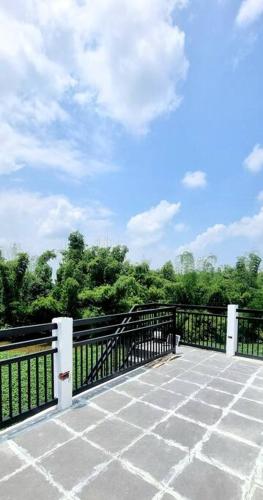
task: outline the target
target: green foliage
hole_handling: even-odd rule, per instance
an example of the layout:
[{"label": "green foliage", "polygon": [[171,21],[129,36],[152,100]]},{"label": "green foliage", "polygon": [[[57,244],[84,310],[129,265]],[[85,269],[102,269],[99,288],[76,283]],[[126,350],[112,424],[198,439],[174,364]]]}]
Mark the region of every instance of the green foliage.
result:
[{"label": "green foliage", "polygon": [[148,262],[132,264],[127,258],[128,250],[126,246],[105,247],[87,246],[82,235],[77,231],[69,235],[67,248],[63,251],[55,274],[51,263],[56,257],[55,251],[49,250],[44,252],[33,262],[26,253],[15,251],[12,259],[6,260],[0,252],[0,325],[15,326],[21,324],[45,322],[58,315],[70,315],[74,317],[83,317],[127,311],[135,304],[157,302],[184,304],[193,304],[224,305],[228,303],[237,303],[243,307],[263,308],[263,274],[260,268],[261,260],[259,256],[253,253],[238,258],[235,266],[216,267],[216,257],[211,255],[201,261],[195,262],[193,255],[189,252],[184,252],[178,259],[179,264],[176,269],[171,261],[166,262],[159,270],[151,269]]}]

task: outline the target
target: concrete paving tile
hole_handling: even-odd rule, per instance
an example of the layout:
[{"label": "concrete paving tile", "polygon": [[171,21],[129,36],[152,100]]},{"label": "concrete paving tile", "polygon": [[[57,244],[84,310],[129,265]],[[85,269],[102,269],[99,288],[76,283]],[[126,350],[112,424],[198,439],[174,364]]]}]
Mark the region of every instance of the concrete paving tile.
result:
[{"label": "concrete paving tile", "polygon": [[175,491],[190,500],[239,500],[242,498],[241,494],[242,482],[229,474],[228,474],[209,464],[202,462],[195,458],[194,461],[186,467],[183,471],[171,484]]},{"label": "concrete paving tile", "polygon": [[160,386],[161,385],[169,380],[169,376],[168,375],[159,373],[152,369],[153,370],[149,370],[139,377],[141,382],[145,382],[152,385],[156,386]]},{"label": "concrete paving tile", "polygon": [[250,386],[242,395],[243,397],[259,402],[263,403],[263,389],[258,389],[255,387]]},{"label": "concrete paving tile", "polygon": [[131,400],[131,398],[123,394],[120,394],[111,390],[110,390],[92,399],[92,403],[94,403],[103,409],[110,412],[114,413],[119,410],[123,407],[127,405]]},{"label": "concrete paving tile", "polygon": [[229,380],[233,382],[237,382],[241,384],[246,384],[249,378],[250,378],[250,374],[248,374],[235,370],[237,369],[232,368],[223,371],[220,376],[225,379]]},{"label": "concrete paving tile", "polygon": [[209,406],[207,404],[197,401],[190,400],[178,410],[178,414],[183,415],[196,421],[197,423],[200,422],[204,424],[211,425],[215,424],[222,414],[222,410],[220,409]]},{"label": "concrete paving tile", "polygon": [[239,372],[247,375],[250,376],[255,373],[258,369],[258,364],[250,363],[249,361],[249,363],[243,360],[241,361],[243,362],[238,361],[234,361],[232,367],[230,368],[232,368]]},{"label": "concrete paving tile", "polygon": [[258,464],[257,465],[255,479],[258,484],[263,488],[263,452],[261,455],[261,458]]},{"label": "concrete paving tile", "polygon": [[251,500],[262,500],[263,496],[263,488],[257,487],[256,487],[253,493]]},{"label": "concrete paving tile", "polygon": [[188,360],[183,357],[184,358],[178,358],[177,361],[177,367],[182,369],[187,370],[192,369],[196,364],[195,362]]},{"label": "concrete paving tile", "polygon": [[177,377],[176,379],[170,381],[164,385],[162,387],[173,392],[177,394],[182,394],[188,396],[192,395],[195,392],[199,390],[199,386],[196,385],[192,383],[181,380],[180,381]]},{"label": "concrete paving tile", "polygon": [[222,420],[218,426],[218,430],[221,431],[230,433],[236,436],[250,441],[256,444],[261,445],[263,444],[263,424],[238,415],[233,413],[229,412]]},{"label": "concrete paving tile", "polygon": [[0,483],[0,498],[4,500],[35,500],[36,498],[39,500],[46,500],[48,499],[57,500],[61,498],[61,494],[58,489],[54,486],[40,473],[30,466],[26,469],[16,474],[6,481]]},{"label": "concrete paving tile", "polygon": [[59,444],[61,444],[72,438],[72,433],[62,427],[53,421],[49,421],[42,423],[38,423],[32,426],[21,433],[15,438],[14,437],[14,442],[23,448],[28,452],[35,458],[40,456],[52,449]]},{"label": "concrete paving tile", "polygon": [[174,500],[174,496],[173,496],[166,492],[161,498],[161,500]]},{"label": "concrete paving tile", "polygon": [[215,368],[221,371],[227,368],[230,364],[230,360],[223,354],[219,354],[221,355],[217,355],[210,357],[212,358],[207,359],[198,366],[205,366]]},{"label": "concrete paving tile", "polygon": [[259,389],[263,389],[263,378],[258,377],[257,376],[254,380],[252,385],[257,388]]},{"label": "concrete paving tile", "polygon": [[142,469],[160,482],[164,482],[169,479],[173,468],[176,465],[185,457],[185,453],[176,447],[166,444],[163,440],[151,435],[146,435],[138,441],[127,451],[123,454],[123,459],[127,460],[132,463],[136,467]]},{"label": "concrete paving tile", "polygon": [[201,385],[205,385],[206,384],[213,379],[212,378],[210,375],[205,374],[201,374],[191,370],[184,373],[178,377],[178,380],[182,380],[197,384]]},{"label": "concrete paving tile", "polygon": [[235,396],[228,394],[214,390],[211,388],[203,388],[205,389],[201,389],[195,397],[195,399],[197,399],[209,404],[215,405],[221,407],[219,408],[224,408],[228,406]]},{"label": "concrete paving tile", "polygon": [[156,423],[160,420],[165,416],[165,412],[160,409],[157,409],[142,402],[136,402],[128,408],[121,411],[118,415],[121,418],[129,422],[139,426],[145,429],[147,429]]},{"label": "concrete paving tile", "polygon": [[146,394],[148,394],[152,389],[153,391],[155,387],[142,382],[138,379],[139,380],[133,380],[126,382],[117,387],[118,392],[123,392],[134,398],[139,398]]},{"label": "concrete paving tile", "polygon": [[244,385],[238,384],[240,383],[233,382],[219,378],[214,378],[208,385],[208,387],[214,388],[222,391],[230,393],[235,395],[239,393],[242,389]]},{"label": "concrete paving tile", "polygon": [[173,377],[177,376],[181,374],[185,371],[184,369],[177,366],[176,362],[170,362],[164,364],[159,367],[155,368],[155,371],[160,374],[164,375],[168,375],[169,377]]},{"label": "concrete paving tile", "polygon": [[203,446],[202,453],[212,460],[216,460],[222,464],[237,472],[242,474],[245,476],[249,476],[255,465],[259,452],[258,448],[239,442],[229,437],[217,433],[213,433],[208,441]]},{"label": "concrete paving tile", "polygon": [[241,398],[233,405],[232,410],[236,411],[255,418],[260,419],[263,421],[263,404],[252,401],[250,401],[246,399]]},{"label": "concrete paving tile", "polygon": [[16,470],[20,468],[21,466],[26,464],[26,462],[19,458],[17,454],[13,451],[9,445],[8,441],[6,441],[0,444],[0,461],[1,465],[0,470],[0,479],[7,475],[11,474],[12,473]]},{"label": "concrete paving tile", "polygon": [[141,479],[139,476],[133,474],[126,469],[118,462],[114,461],[92,481],[82,489],[78,496],[82,500],[142,500],[151,500],[158,491],[155,487]]},{"label": "concrete paving tile", "polygon": [[41,459],[40,464],[51,474],[55,481],[61,484],[64,488],[69,490],[89,476],[93,471],[96,466],[108,460],[108,456],[85,441],[80,438],[77,438],[54,451],[54,452],[45,458]]},{"label": "concrete paving tile", "polygon": [[106,420],[100,424],[95,428],[85,433],[85,436],[90,440],[97,444],[108,451],[114,453],[118,452],[127,446],[137,437],[141,434],[141,431],[128,423],[121,421],[114,417],[113,417]]},{"label": "concrete paving tile", "polygon": [[168,410],[174,409],[181,403],[185,400],[187,396],[170,392],[161,388],[160,388],[151,392],[145,396],[144,396],[142,400],[157,406],[163,409]]},{"label": "concrete paving tile", "polygon": [[190,449],[195,446],[197,442],[201,440],[206,431],[204,427],[199,426],[199,425],[185,420],[176,416],[171,416],[166,420],[157,425],[154,432],[159,435],[165,439],[173,441],[186,447]]},{"label": "concrete paving tile", "polygon": [[74,406],[68,411],[57,418],[59,420],[67,425],[75,431],[80,432],[84,431],[88,427],[95,424],[102,419],[106,417],[105,413],[92,407],[89,405],[85,405],[81,406]]},{"label": "concrete paving tile", "polygon": [[220,373],[221,372],[221,368],[216,367],[212,365],[210,366],[211,365],[202,364],[200,365],[199,363],[199,365],[195,367],[195,371],[204,375],[208,375],[212,377],[214,377]]}]

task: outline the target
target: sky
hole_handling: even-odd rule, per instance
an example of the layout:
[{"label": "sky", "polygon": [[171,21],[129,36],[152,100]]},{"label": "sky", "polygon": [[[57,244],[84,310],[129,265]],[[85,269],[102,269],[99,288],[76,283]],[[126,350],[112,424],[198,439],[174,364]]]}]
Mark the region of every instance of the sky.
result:
[{"label": "sky", "polygon": [[134,261],[145,259],[154,267],[159,266],[188,249],[198,258],[215,254],[220,264],[233,263],[238,256],[254,250],[263,257],[263,0],[0,0],[0,247],[7,253],[14,243],[34,256],[46,249],[62,250],[71,231],[78,230],[84,234],[87,244],[105,245],[126,244],[130,249],[129,258]]}]

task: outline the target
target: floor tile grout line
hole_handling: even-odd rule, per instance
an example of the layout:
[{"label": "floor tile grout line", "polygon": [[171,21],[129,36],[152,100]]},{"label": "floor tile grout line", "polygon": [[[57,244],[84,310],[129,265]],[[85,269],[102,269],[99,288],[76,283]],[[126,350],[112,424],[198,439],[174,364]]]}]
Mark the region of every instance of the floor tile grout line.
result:
[{"label": "floor tile grout line", "polygon": [[[256,479],[258,470],[260,465],[261,466],[263,470],[263,450],[262,448],[258,456],[254,467],[251,473],[249,478],[244,486],[243,500],[251,500],[251,499],[253,492],[254,486],[252,483],[253,479]],[[263,487],[263,477],[262,479],[262,489]],[[255,485],[257,484],[255,480]]]},{"label": "floor tile grout line", "polygon": [[[230,404],[225,410],[222,414],[218,421],[213,425],[209,427],[207,431],[203,437],[195,446],[191,452],[191,462],[195,456],[199,446],[203,447],[202,446],[204,442],[209,439],[210,435],[212,434],[213,430],[216,430],[216,427],[227,414],[229,410],[236,401],[234,400],[238,400],[240,396],[240,393],[243,393],[249,385],[250,381],[250,379],[251,378],[256,377],[257,371],[256,371],[254,375],[249,378],[249,381],[245,384],[237,395],[234,395],[233,399]],[[171,478],[170,483],[179,475],[183,472],[184,468],[190,463],[186,461],[184,466],[182,470],[178,469],[178,475],[176,471],[174,477]],[[229,369],[226,365],[225,370]],[[230,365],[231,366],[232,365],[232,361],[231,360]],[[192,421],[196,423],[194,420]]]},{"label": "floor tile grout line", "polygon": [[22,447],[18,445],[14,442],[11,444],[13,451],[15,451],[17,455],[22,457],[27,461],[29,466],[31,466],[46,479],[48,483],[55,487],[62,495],[69,500],[75,500],[76,497],[72,496],[69,492],[65,490],[61,484],[54,480],[51,474],[47,472],[45,468],[42,467],[37,464],[35,459],[33,459],[29,453]]},{"label": "floor tile grout line", "polygon": [[[124,409],[125,407],[120,408],[117,412],[112,413],[100,407],[97,407],[105,413],[105,418],[101,419],[100,423],[107,420],[107,419],[113,417],[111,416],[116,416],[116,418],[121,419],[118,417],[118,413]],[[142,381],[140,381],[140,377],[144,375],[144,374],[148,370],[145,370],[144,373],[139,373],[136,377],[131,380],[138,380],[139,382],[153,387],[153,392],[158,390],[159,389],[164,389],[161,385],[168,383],[165,381],[159,386],[148,384]],[[162,418],[162,419],[154,424],[153,427],[158,426],[161,421],[165,421],[166,419],[170,418],[171,414],[173,414],[177,411],[177,407],[173,410],[167,410],[163,412],[167,414]],[[127,407],[131,406],[134,402],[143,402],[145,405],[148,402],[142,401],[144,396],[146,395],[142,395],[140,398],[136,398],[132,397],[128,394],[126,395],[132,400],[128,402]],[[197,384],[194,385],[198,385],[198,388],[196,392],[198,392],[204,388],[205,388],[207,384],[203,385]],[[142,439],[143,435],[147,435],[151,434],[151,430],[147,429],[144,434],[137,440]],[[57,416],[58,415],[54,415],[52,420],[53,420],[57,423],[61,415]],[[117,391],[116,389],[115,391],[116,387],[111,388],[110,386],[105,393],[110,391],[108,390],[110,389],[117,393],[117,394],[122,393]],[[197,363],[194,364],[195,367],[204,363],[204,359],[203,359]],[[165,442],[166,442],[166,440],[157,434],[156,436],[153,431],[152,434]],[[193,395],[191,395],[185,399],[182,403],[182,405],[186,403],[188,399],[191,399]],[[93,401],[97,396],[98,395],[93,395],[95,396],[91,399],[89,404],[94,405]],[[193,371],[193,367],[188,368],[190,369],[184,370],[184,374],[186,372]],[[170,378],[170,380],[180,380],[182,379],[178,379],[178,375],[174,377]],[[161,408],[157,406],[150,403],[147,405],[152,406],[160,410]],[[91,425],[90,428],[86,428],[83,432],[87,433],[87,430],[91,430],[94,426]],[[220,373],[227,369],[229,367],[228,366],[221,370],[220,369]],[[128,382],[126,380],[119,384],[120,386]],[[134,425],[130,422],[128,422],[124,420],[122,420],[122,421],[131,425]],[[210,359],[214,357],[214,352],[212,355],[206,359]],[[212,376],[212,379],[217,377],[217,374],[216,374]],[[40,457],[35,460],[38,461],[44,457]],[[21,468],[25,468],[29,466],[26,465]],[[235,396],[231,394],[231,397],[232,395],[235,400]],[[70,493],[66,492],[66,496]],[[72,440],[73,438],[67,441],[67,442]],[[65,442],[61,444],[62,447]],[[193,382],[188,382],[190,383],[194,384]],[[208,406],[212,406],[210,405],[208,403]],[[204,404],[207,404],[205,401]],[[166,392],[169,392],[166,390],[165,388]],[[217,392],[221,392],[223,391],[219,391]],[[83,397],[83,401],[85,401],[84,399]],[[54,448],[53,450],[50,451],[54,451]],[[210,381],[207,382],[210,383]],[[230,366],[232,365],[231,363]],[[95,406],[96,408],[96,403]],[[181,405],[180,403],[179,406]]]}]

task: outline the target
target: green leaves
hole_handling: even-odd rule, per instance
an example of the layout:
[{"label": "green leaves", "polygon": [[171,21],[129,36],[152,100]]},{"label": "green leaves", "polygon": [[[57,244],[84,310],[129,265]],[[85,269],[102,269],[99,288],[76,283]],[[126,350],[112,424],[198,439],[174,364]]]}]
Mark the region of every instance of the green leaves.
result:
[{"label": "green leaves", "polygon": [[132,263],[127,260],[128,247],[119,245],[112,247],[86,246],[83,235],[76,231],[69,235],[67,248],[63,252],[55,278],[51,261],[57,257],[53,250],[47,250],[33,261],[25,252],[16,253],[13,259],[7,260],[0,253],[0,325],[12,325],[47,322],[57,315],[69,315],[75,317],[84,317],[126,311],[136,304],[151,302],[220,305],[231,303],[238,303],[243,307],[263,308],[263,274],[260,270],[261,258],[254,253],[238,258],[235,266],[216,267],[216,257],[212,255],[196,262],[191,252],[184,252],[179,258],[179,265],[176,269],[172,261],[168,261],[158,270],[151,269],[148,262]]}]

